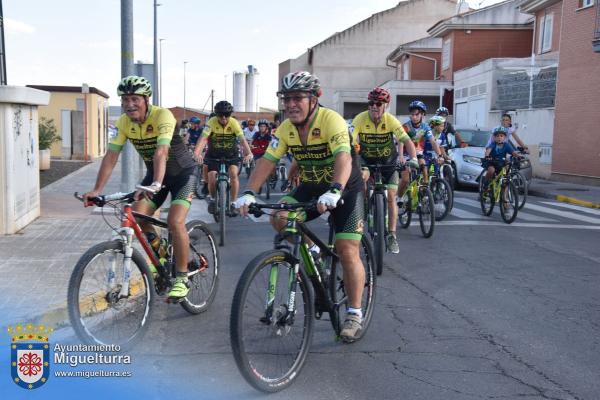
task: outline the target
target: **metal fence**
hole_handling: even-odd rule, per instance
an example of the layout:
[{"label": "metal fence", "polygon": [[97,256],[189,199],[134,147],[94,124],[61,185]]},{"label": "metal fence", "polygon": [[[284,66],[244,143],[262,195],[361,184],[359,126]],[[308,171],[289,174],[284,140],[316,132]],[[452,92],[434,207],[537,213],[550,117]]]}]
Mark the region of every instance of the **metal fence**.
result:
[{"label": "metal fence", "polygon": [[520,70],[500,70],[496,78],[496,83],[497,95],[492,109],[510,110],[515,109],[538,108],[553,107],[555,104],[557,67],[551,67],[542,69],[531,79],[526,67]]}]

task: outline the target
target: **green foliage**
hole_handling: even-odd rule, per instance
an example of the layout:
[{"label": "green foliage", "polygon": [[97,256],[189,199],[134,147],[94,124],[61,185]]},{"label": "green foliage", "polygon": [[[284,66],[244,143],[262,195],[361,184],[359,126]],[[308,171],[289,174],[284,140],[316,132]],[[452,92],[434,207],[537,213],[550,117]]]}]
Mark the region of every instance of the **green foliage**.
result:
[{"label": "green foliage", "polygon": [[50,149],[51,145],[55,142],[61,141],[61,137],[57,133],[57,129],[53,121],[55,120],[42,117],[39,122],[39,149],[41,150]]}]

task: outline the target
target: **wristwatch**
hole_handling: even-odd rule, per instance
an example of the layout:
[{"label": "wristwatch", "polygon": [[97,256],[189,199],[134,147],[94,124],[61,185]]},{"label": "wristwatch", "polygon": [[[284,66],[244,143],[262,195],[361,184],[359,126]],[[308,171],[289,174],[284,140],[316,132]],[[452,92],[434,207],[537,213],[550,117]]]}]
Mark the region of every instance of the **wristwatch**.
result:
[{"label": "wristwatch", "polygon": [[337,182],[333,182],[330,186],[330,189],[331,191],[336,190],[340,192],[342,192],[343,187],[342,184],[341,184]]}]

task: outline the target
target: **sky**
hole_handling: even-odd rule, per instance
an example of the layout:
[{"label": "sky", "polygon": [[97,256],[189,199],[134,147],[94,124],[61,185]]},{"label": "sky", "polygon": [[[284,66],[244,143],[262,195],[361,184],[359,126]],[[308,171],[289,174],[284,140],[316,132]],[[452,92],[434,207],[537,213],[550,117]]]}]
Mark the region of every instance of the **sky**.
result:
[{"label": "sky", "polygon": [[[159,0],[158,15],[158,37],[166,39],[162,42],[162,105],[166,107],[184,106],[184,64],[185,60],[186,107],[202,109],[207,103],[211,89],[215,89],[215,102],[225,98],[232,102],[232,72],[246,70],[247,65],[254,65],[259,73],[258,93],[260,106],[275,108],[279,63],[302,54],[306,49],[368,17],[377,12],[394,7],[399,0],[305,0],[301,1],[277,0],[253,1]],[[83,1],[79,0],[3,0],[7,73],[8,85],[43,85],[76,86],[86,83],[108,94],[110,105],[119,105],[116,88],[121,76],[120,43],[120,0]],[[134,61],[153,63],[153,0],[133,0]],[[500,0],[482,0],[470,3],[472,7],[488,6]]]}]

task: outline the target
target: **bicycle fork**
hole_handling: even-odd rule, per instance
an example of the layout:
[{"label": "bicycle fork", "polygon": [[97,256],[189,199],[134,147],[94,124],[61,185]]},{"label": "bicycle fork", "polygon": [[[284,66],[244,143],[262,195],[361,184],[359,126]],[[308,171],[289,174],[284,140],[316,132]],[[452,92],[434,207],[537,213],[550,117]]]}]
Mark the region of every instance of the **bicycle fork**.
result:
[{"label": "bicycle fork", "polygon": [[[113,233],[113,240],[118,240],[122,243],[124,256],[123,265],[123,272],[121,282],[121,287],[116,300],[128,297],[129,295],[129,288],[132,266],[131,267],[133,250],[132,244],[134,233],[134,229],[130,227],[124,226]],[[111,293],[113,286],[114,288],[116,283],[117,261],[114,253],[109,256],[109,264],[106,293]]]}]

